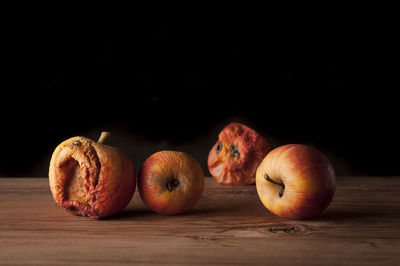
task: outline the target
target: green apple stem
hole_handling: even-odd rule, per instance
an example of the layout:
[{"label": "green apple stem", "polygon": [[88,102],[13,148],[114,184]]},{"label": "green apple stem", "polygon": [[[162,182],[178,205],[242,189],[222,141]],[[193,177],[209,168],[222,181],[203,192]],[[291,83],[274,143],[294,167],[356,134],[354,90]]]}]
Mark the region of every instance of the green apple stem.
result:
[{"label": "green apple stem", "polygon": [[283,182],[282,183],[282,179],[281,182],[277,182],[273,180],[272,180],[266,173],[264,177],[265,179],[265,180],[274,184],[277,185],[281,186],[281,191],[279,192],[279,196],[282,197],[283,195],[284,189],[285,191],[285,186]]},{"label": "green apple stem", "polygon": [[104,144],[106,140],[111,134],[112,133],[104,131],[102,132],[101,133],[101,134],[97,142],[101,144]]}]

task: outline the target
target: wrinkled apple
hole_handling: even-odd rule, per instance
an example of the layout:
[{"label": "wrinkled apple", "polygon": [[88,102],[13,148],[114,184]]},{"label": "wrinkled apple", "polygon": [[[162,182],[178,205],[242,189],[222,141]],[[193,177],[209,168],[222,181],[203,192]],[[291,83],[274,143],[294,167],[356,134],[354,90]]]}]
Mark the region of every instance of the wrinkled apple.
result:
[{"label": "wrinkled apple", "polygon": [[138,189],[141,197],[145,204],[157,213],[169,215],[180,214],[188,211],[193,208],[200,198],[203,192],[204,186],[204,175],[201,166],[193,157],[186,153],[174,151],[160,151],[153,154],[145,160],[139,172],[138,179]]},{"label": "wrinkled apple", "polygon": [[298,144],[291,144],[281,146],[271,151],[264,159],[257,169],[256,180],[256,186],[259,197],[266,208],[273,213],[284,218],[295,219],[305,219],[315,217],[328,207],[333,198],[336,185],[336,177],[333,167],[330,162],[322,153],[311,147]]},{"label": "wrinkled apple", "polygon": [[61,143],[54,151],[50,162],[49,173],[49,182],[51,191],[54,198],[57,203],[73,215],[86,216],[97,219],[103,218],[117,213],[123,210],[125,206],[129,203],[134,193],[136,185],[136,181],[134,165],[128,156],[122,151],[114,147],[102,144],[109,133],[103,132],[98,142],[80,136],[71,138]]},{"label": "wrinkled apple", "polygon": [[249,185],[255,183],[255,179],[256,169],[270,149],[269,145],[265,138],[260,135],[254,130],[240,123],[229,123],[219,134],[218,140],[209,152],[208,159],[208,167],[211,174],[217,183],[231,185]]}]

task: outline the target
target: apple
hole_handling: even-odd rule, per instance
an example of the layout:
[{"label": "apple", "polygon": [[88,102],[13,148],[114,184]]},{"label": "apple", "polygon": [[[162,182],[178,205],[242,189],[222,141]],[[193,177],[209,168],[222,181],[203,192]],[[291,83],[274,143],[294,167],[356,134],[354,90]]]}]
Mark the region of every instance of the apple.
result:
[{"label": "apple", "polygon": [[122,211],[130,201],[134,193],[136,185],[136,177],[133,163],[127,155],[120,149],[104,144],[105,139],[109,136],[109,132],[102,132],[100,138],[97,142],[81,136],[73,137],[64,141],[58,145],[52,155],[49,170],[49,183],[51,192],[56,203],[70,213],[79,216],[86,216],[97,219],[107,217]]},{"label": "apple", "polygon": [[269,144],[264,137],[263,137],[254,130],[240,123],[230,123],[219,133],[218,140],[211,149],[208,156],[208,167],[211,174],[217,183],[228,185],[250,185],[255,183],[255,178],[257,167],[265,156],[270,150]]},{"label": "apple", "polygon": [[161,214],[172,215],[184,213],[192,209],[199,200],[204,190],[204,175],[201,166],[193,157],[186,153],[175,151],[160,151],[153,154],[145,160],[139,172],[138,179],[138,189],[143,202],[154,211]]},{"label": "apple", "polygon": [[315,217],[328,207],[333,198],[336,186],[336,178],[333,166],[327,158],[319,151],[309,146],[298,144],[287,144],[279,147],[269,152],[258,167],[256,175],[256,186],[258,195],[265,207],[274,214],[289,219],[306,219]]}]

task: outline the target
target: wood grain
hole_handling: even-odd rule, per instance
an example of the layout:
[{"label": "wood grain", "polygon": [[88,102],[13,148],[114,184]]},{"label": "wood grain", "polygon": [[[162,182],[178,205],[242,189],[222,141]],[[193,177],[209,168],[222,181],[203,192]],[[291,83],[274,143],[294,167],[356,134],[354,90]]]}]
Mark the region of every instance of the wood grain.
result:
[{"label": "wood grain", "polygon": [[0,265],[129,265],[133,264],[146,265],[163,264],[186,265],[250,265],[254,264],[289,265],[295,264],[308,265],[400,265],[400,178],[366,177],[339,177],[336,195],[331,205],[321,216],[313,220],[293,221],[274,216],[263,207],[257,195],[255,186],[238,187],[218,185],[211,178],[207,178],[205,191],[198,205],[187,214],[176,216],[164,216],[151,212],[142,202],[137,192],[129,205],[122,214],[104,220],[93,220],[88,218],[72,216],[56,205],[50,193],[47,178],[0,178]]}]

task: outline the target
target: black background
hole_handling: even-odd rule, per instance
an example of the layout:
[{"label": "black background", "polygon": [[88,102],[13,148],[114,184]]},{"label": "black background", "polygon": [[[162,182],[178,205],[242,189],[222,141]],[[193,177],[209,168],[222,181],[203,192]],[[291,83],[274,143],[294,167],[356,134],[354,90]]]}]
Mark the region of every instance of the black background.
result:
[{"label": "black background", "polygon": [[4,24],[2,35],[3,44],[2,103],[0,111],[2,116],[0,176],[47,176],[48,165],[52,151],[63,140],[80,134],[95,139],[103,129],[113,133],[109,143],[118,146],[127,152],[138,169],[145,158],[155,151],[166,149],[182,150],[190,153],[200,162],[205,173],[209,175],[206,163],[208,151],[216,141],[218,133],[227,123],[235,121],[246,124],[265,136],[273,148],[286,143],[302,143],[314,146],[324,152],[332,162],[338,175],[400,175],[397,152],[399,148],[397,78],[398,74],[393,51],[395,34],[391,15],[382,14],[378,16],[373,10],[367,13],[353,11],[345,14],[340,12],[327,16],[322,10],[317,17],[306,14],[271,17],[272,12],[244,17],[235,13],[232,17],[214,20],[204,15],[191,20],[191,14],[172,23],[157,16],[137,20],[135,15],[111,14],[106,11],[94,16],[72,14],[60,17],[57,11],[48,16],[19,12]]}]

